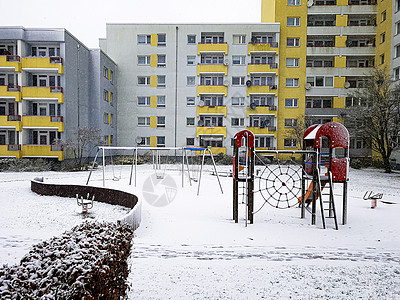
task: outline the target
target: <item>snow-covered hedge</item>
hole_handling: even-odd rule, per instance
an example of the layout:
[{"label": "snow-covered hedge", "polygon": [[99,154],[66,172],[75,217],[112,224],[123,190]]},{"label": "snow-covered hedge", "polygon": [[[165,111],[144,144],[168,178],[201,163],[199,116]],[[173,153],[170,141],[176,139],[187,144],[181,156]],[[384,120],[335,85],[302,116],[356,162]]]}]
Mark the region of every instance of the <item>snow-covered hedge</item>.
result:
[{"label": "snow-covered hedge", "polygon": [[60,237],[56,237],[38,244],[22,259],[19,265],[9,267],[5,265],[0,270],[0,299],[96,299],[100,298],[115,299],[125,296],[128,287],[126,281],[129,271],[127,260],[132,246],[133,230],[131,226],[122,224],[91,222],[85,222],[64,233]]}]

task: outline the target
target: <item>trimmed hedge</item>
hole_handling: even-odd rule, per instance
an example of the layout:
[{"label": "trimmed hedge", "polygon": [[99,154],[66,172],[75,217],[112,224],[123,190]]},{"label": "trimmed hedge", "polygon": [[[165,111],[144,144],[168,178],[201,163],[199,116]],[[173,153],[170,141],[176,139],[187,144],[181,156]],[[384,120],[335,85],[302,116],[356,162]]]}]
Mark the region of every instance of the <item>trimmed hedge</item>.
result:
[{"label": "trimmed hedge", "polygon": [[33,246],[32,250],[22,259],[19,265],[9,267],[6,265],[0,268],[0,299],[97,299],[101,298],[116,299],[126,296],[128,286],[126,282],[129,273],[128,260],[132,245],[133,230],[131,226],[124,224],[89,222],[84,222],[61,235]]}]

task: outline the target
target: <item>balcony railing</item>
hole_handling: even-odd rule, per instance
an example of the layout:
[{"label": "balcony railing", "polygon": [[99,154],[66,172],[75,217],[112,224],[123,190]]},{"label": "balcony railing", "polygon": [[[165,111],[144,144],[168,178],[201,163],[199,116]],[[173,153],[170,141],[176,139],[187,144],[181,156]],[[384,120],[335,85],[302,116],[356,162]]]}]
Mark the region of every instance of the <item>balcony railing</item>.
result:
[{"label": "balcony railing", "polygon": [[217,41],[218,42],[210,41],[201,41],[197,43],[200,44],[227,44],[227,42],[223,42]]},{"label": "balcony railing", "polygon": [[375,5],[378,3],[375,1],[366,1],[368,2],[362,1],[350,1],[349,0],[348,5]]},{"label": "balcony railing", "polygon": [[63,145],[55,144],[57,145],[51,145],[51,151],[63,151]]},{"label": "balcony railing", "polygon": [[21,86],[17,85],[8,85],[7,87],[7,91],[10,92],[20,92],[21,90]]},{"label": "balcony railing", "polygon": [[19,62],[21,61],[21,57],[16,55],[7,55],[6,57],[6,61],[13,62]]},{"label": "balcony railing", "polygon": [[61,87],[50,87],[50,92],[53,93],[63,93],[63,88]]},{"label": "balcony railing", "polygon": [[276,69],[278,68],[278,64],[276,63],[269,63],[255,62],[251,62],[253,63],[249,63],[249,65],[266,65],[270,66],[271,69]]},{"label": "balcony railing", "polygon": [[63,117],[61,116],[50,116],[51,123],[52,122],[63,122]]},{"label": "balcony railing", "polygon": [[53,56],[55,57],[50,57],[50,63],[57,63],[62,64],[63,62],[63,61],[62,57],[57,57]]},{"label": "balcony railing", "polygon": [[21,121],[21,115],[8,115],[7,117],[7,121]]},{"label": "balcony railing", "polygon": [[269,87],[269,89],[274,90],[278,89],[277,88],[277,85],[263,84],[265,85],[261,84],[253,84],[253,83],[249,86],[247,87],[254,86],[259,87],[257,86],[264,87]]},{"label": "balcony railing", "polygon": [[278,42],[270,42],[256,41],[252,41],[250,42],[249,43],[249,44],[258,45],[268,45],[273,48],[277,48],[278,46]]},{"label": "balcony railing", "polygon": [[335,42],[331,41],[333,42],[327,42],[319,44],[309,43],[307,43],[307,47],[335,47]]},{"label": "balcony railing", "polygon": [[19,144],[9,144],[7,149],[9,150],[7,151],[21,151],[21,145]]}]

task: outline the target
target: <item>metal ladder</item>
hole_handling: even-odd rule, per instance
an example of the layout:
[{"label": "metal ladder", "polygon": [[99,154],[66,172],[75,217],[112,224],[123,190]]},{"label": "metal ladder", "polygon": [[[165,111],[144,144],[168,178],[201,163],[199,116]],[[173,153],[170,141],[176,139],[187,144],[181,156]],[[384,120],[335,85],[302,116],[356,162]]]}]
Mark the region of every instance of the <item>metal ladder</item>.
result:
[{"label": "metal ladder", "polygon": [[[326,226],[326,219],[334,219],[334,221],[335,229],[338,230],[338,226],[336,213],[334,201],[334,196],[332,179],[332,175],[330,171],[328,173],[328,180],[323,186],[321,183],[321,179],[318,168],[317,169],[317,175],[318,181],[317,179],[319,197],[320,203],[321,215],[323,227],[325,230]],[[323,188],[327,189],[329,186],[329,193],[322,193]],[[329,196],[329,200],[323,200],[327,197],[325,196]],[[327,216],[325,216],[325,212],[327,212]]]}]

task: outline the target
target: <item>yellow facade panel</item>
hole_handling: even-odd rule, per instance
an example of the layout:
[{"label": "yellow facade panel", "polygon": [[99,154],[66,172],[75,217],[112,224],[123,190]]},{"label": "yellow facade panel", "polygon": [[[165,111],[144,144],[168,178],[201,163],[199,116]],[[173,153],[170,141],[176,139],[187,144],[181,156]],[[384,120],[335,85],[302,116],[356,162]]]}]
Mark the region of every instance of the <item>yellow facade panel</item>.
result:
[{"label": "yellow facade panel", "polygon": [[22,129],[22,122],[20,121],[9,121],[7,115],[0,115],[0,126],[13,127],[15,127],[16,132],[17,131],[21,131]]},{"label": "yellow facade panel", "polygon": [[277,64],[272,65],[266,64],[248,64],[247,71],[249,77],[251,73],[261,73],[272,72],[278,75],[278,69]]},{"label": "yellow facade panel", "polygon": [[277,22],[276,19],[275,15],[276,9],[276,1],[266,0],[262,0],[261,7],[261,22],[264,23],[272,23]]},{"label": "yellow facade panel", "polygon": [[336,15],[336,26],[341,26],[339,27],[347,26],[348,22],[348,15]]},{"label": "yellow facade panel", "polygon": [[227,115],[227,107],[225,106],[206,106],[200,107],[202,106],[197,106],[197,116],[198,118],[200,114],[223,114],[225,118]]},{"label": "yellow facade panel", "polygon": [[274,44],[269,44],[269,43],[267,44],[248,44],[248,55],[249,55],[253,52],[272,52],[276,54],[277,55],[279,55],[279,52],[278,43]]},{"label": "yellow facade panel", "polygon": [[8,147],[8,145],[0,145],[0,157],[10,157],[21,158],[22,156],[22,151],[20,150],[10,151]]},{"label": "yellow facade panel", "polygon": [[345,6],[349,5],[348,4],[348,0],[337,0],[337,1],[336,5]]},{"label": "yellow facade panel", "polygon": [[333,108],[344,108],[345,106],[345,97],[334,97],[333,102]]},{"label": "yellow facade panel", "polygon": [[335,75],[334,80],[334,88],[344,88],[345,86],[346,78],[344,76],[340,77],[336,77]]},{"label": "yellow facade panel", "polygon": [[200,76],[200,73],[224,73],[225,76],[227,76],[227,66],[225,65],[203,65],[199,64],[197,67],[197,75]]},{"label": "yellow facade panel", "polygon": [[216,44],[207,44],[209,43],[201,44],[199,42],[198,47],[198,55],[200,55],[202,51],[203,52],[224,52],[226,56],[228,53],[228,44],[224,43]]},{"label": "yellow facade panel", "polygon": [[64,159],[63,151],[52,151],[52,146],[50,145],[23,145],[22,148],[22,156],[26,156],[30,157],[34,156],[41,157],[57,157],[60,162]]},{"label": "yellow facade panel", "polygon": [[151,46],[157,46],[158,42],[158,35],[156,34],[151,34]]},{"label": "yellow facade panel", "polygon": [[157,63],[158,57],[157,59],[157,54],[151,54],[150,59],[150,66],[153,67],[157,67]]},{"label": "yellow facade panel", "polygon": [[22,68],[33,69],[57,69],[57,70],[59,74],[63,74],[64,72],[63,64],[61,62],[59,63],[54,63],[50,57],[23,57],[21,58]]},{"label": "yellow facade panel", "polygon": [[346,66],[346,56],[338,57],[340,56],[335,56],[334,59],[334,67],[337,68],[345,68]]},{"label": "yellow facade panel", "polygon": [[346,44],[347,36],[335,36],[335,47],[346,47]]},{"label": "yellow facade panel", "polygon": [[247,110],[247,114],[246,112],[247,119],[250,115],[251,114],[270,114],[268,115],[274,114],[275,118],[277,114],[277,111],[275,110],[271,110],[271,108],[269,107],[263,107],[259,106],[254,109],[251,109],[248,105]]},{"label": "yellow facade panel", "polygon": [[157,136],[150,136],[150,147],[157,147]]},{"label": "yellow facade panel", "polygon": [[150,96],[150,107],[153,108],[157,108],[157,96]]},{"label": "yellow facade panel", "polygon": [[157,128],[157,116],[150,116],[150,128]]},{"label": "yellow facade panel", "polygon": [[226,98],[227,94],[227,87],[225,86],[218,86],[204,85],[200,85],[198,86],[197,87],[197,96],[200,96],[200,94],[224,94]]},{"label": "yellow facade panel", "polygon": [[221,154],[226,155],[226,147],[210,147],[211,152],[212,150],[213,155]]},{"label": "yellow facade panel", "polygon": [[22,126],[25,127],[36,127],[40,128],[42,127],[57,128],[59,132],[63,132],[64,130],[64,123],[62,122],[52,122],[52,117],[48,116],[41,116],[43,117],[35,116],[22,116]]},{"label": "yellow facade panel", "polygon": [[21,96],[20,87],[17,87],[16,85],[15,89],[11,89],[7,86],[0,86],[0,97],[15,98],[16,103],[17,102],[21,102]]},{"label": "yellow facade panel", "polygon": [[157,87],[157,75],[151,75],[150,80],[150,86],[153,87]]},{"label": "yellow facade panel", "polygon": [[0,67],[13,68],[14,68],[15,72],[21,72],[21,64],[19,56],[15,56],[1,55],[0,58]]},{"label": "yellow facade panel", "polygon": [[225,139],[226,135],[226,127],[197,127],[196,130],[196,137],[199,137],[199,135],[223,135]]},{"label": "yellow facade panel", "polygon": [[58,88],[46,87],[35,87],[25,86],[23,87],[22,88],[22,97],[25,98],[36,98],[43,99],[47,98],[52,99],[57,99],[59,103],[63,103],[64,101],[64,96],[62,92]]},{"label": "yellow facade panel", "polygon": [[258,86],[252,85],[254,86],[247,87],[247,96],[250,96],[250,94],[258,94],[273,93],[276,97],[277,95],[277,88],[276,90],[275,86]]}]

